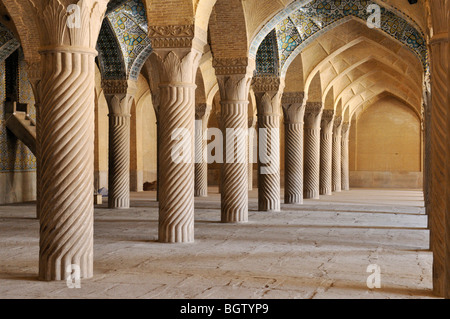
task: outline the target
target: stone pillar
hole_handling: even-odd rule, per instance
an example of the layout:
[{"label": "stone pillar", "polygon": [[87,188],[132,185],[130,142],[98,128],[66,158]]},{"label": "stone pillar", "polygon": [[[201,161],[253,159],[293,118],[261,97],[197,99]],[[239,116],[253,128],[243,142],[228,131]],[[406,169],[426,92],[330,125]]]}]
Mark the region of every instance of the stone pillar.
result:
[{"label": "stone pillar", "polygon": [[[254,61],[253,67],[249,67],[249,58],[241,59],[216,59],[212,62],[216,72],[221,99],[221,115],[224,140],[224,163],[222,164],[221,179],[221,221],[225,223],[238,222],[248,222],[248,175],[247,133],[248,127],[248,98],[251,79],[251,75],[254,69]],[[237,137],[232,137],[233,131]]]},{"label": "stone pillar", "polygon": [[208,168],[206,156],[207,148],[207,141],[205,136],[206,132],[209,115],[206,114],[207,110],[207,104],[201,104],[196,106],[195,111],[195,176],[195,180],[194,195],[197,197],[207,197],[208,189],[208,180],[207,178]]},{"label": "stone pillar", "polygon": [[[216,111],[216,118],[218,125],[219,130],[222,132],[222,135],[226,134],[223,126],[222,115],[220,111]],[[218,191],[221,195],[222,191],[222,167],[223,163],[218,163],[220,166],[220,171],[218,175]]]},{"label": "stone pillar", "polygon": [[34,14],[40,35],[40,52],[43,71],[40,86],[39,127],[40,145],[39,158],[41,163],[39,167],[40,207],[39,279],[44,280],[64,280],[72,274],[73,267],[79,267],[80,278],[88,278],[93,276],[93,211],[94,143],[94,103],[96,42],[108,1],[79,2],[82,25],[74,27],[68,22],[67,7],[71,2],[62,3],[55,0],[37,1]]},{"label": "stone pillar", "polygon": [[346,191],[350,190],[349,181],[349,139],[350,127],[350,123],[346,122],[344,122],[342,126],[341,137],[341,189],[342,191]]},{"label": "stone pillar", "polygon": [[259,146],[258,167],[258,211],[280,211],[280,199],[281,195],[280,174],[280,113],[282,92],[284,88],[284,80],[276,77],[257,77],[253,79],[253,88],[256,100],[258,117]]},{"label": "stone pillar", "polygon": [[319,199],[320,189],[320,126],[323,104],[320,102],[307,102],[305,110],[304,123],[304,194],[304,198],[309,199]]},{"label": "stone pillar", "polygon": [[160,96],[158,120],[160,133],[159,160],[159,241],[166,243],[194,242],[194,190],[195,128],[195,77],[201,56],[200,51],[192,47],[194,40],[194,25],[191,26],[149,26],[149,35],[152,41],[153,53],[150,57],[152,66],[159,73],[160,85]]},{"label": "stone pillar", "polygon": [[103,80],[102,85],[103,91],[108,105],[109,113],[109,153],[108,188],[108,207],[124,209],[129,208],[130,202],[129,198],[130,192],[130,123],[132,102],[137,88],[135,81],[119,80]]},{"label": "stone pillar", "polygon": [[248,189],[249,191],[253,190],[253,171],[254,163],[253,159],[255,154],[254,153],[254,141],[255,137],[257,138],[257,134],[255,128],[257,121],[256,117],[249,117],[248,122],[248,159]]},{"label": "stone pillar", "polygon": [[448,15],[449,9],[449,1],[439,0],[429,1],[433,32],[430,40],[431,74],[431,123],[430,127],[431,155],[431,179],[429,224],[430,228],[430,247],[433,253],[433,291],[437,296],[450,298],[450,233],[449,196],[450,184],[448,168],[450,149],[449,129],[450,125],[449,98],[449,19]]},{"label": "stone pillar", "polygon": [[333,133],[334,113],[334,110],[324,110],[321,119],[320,146],[320,195],[332,195],[332,146],[333,141],[332,137]]},{"label": "stone pillar", "polygon": [[41,163],[40,154],[40,147],[41,132],[40,128],[41,124],[40,101],[40,84],[42,75],[40,62],[35,62],[33,63],[27,63],[27,75],[31,85],[33,92],[35,100],[36,118],[36,152],[35,156],[36,158],[36,218],[39,219],[40,217],[41,190],[40,184],[41,180],[40,174],[41,170],[40,167]]},{"label": "stone pillar", "polygon": [[341,115],[335,118],[333,124],[332,150],[332,192],[341,192],[342,188],[341,175],[341,142],[342,124],[343,124]]},{"label": "stone pillar", "polygon": [[282,102],[284,116],[285,134],[285,167],[284,200],[285,204],[303,204],[303,153],[304,115],[305,111],[304,94],[303,92],[296,92],[292,93],[283,93]]}]

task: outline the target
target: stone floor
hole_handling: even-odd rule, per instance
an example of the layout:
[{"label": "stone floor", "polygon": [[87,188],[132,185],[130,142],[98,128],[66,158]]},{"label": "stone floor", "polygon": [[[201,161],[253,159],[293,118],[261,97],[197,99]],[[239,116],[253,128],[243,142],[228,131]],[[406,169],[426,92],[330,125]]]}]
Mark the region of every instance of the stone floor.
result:
[{"label": "stone floor", "polygon": [[[220,196],[215,188],[211,188],[209,198],[196,199],[195,224],[195,244],[162,244],[157,242],[158,211],[154,192],[133,193],[131,210],[108,210],[104,204],[95,208],[95,276],[90,279],[81,279],[81,289],[69,289],[64,282],[42,282],[37,280],[38,264],[38,222],[34,217],[34,203],[0,206],[0,298],[200,298],[272,298],[276,299],[309,298],[344,298],[348,299],[391,298],[432,298],[432,255],[429,250],[427,217],[424,213],[422,192],[414,190],[380,190],[358,189],[323,197],[319,200],[305,200],[304,205],[282,205],[282,212],[275,213],[257,212],[257,190],[250,192],[249,222],[245,224],[220,224]],[[381,288],[368,289],[367,282],[371,272],[367,272],[369,265],[379,265]]]}]

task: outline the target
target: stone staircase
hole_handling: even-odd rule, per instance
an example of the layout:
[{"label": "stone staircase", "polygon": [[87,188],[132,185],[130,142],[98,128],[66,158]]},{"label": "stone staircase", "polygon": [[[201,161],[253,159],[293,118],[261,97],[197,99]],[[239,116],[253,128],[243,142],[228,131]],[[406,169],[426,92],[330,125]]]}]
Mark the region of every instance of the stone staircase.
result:
[{"label": "stone staircase", "polygon": [[36,155],[36,123],[30,118],[28,110],[28,105],[15,102],[11,102],[7,101],[5,104],[5,112],[6,120],[5,122],[8,129],[20,140]]}]

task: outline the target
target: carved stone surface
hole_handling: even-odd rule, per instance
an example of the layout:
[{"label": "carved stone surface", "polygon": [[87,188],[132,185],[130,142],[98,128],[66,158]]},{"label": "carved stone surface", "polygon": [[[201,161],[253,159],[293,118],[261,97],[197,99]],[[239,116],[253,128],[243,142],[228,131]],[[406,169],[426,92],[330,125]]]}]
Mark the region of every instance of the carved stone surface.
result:
[{"label": "carved stone surface", "polygon": [[430,41],[431,69],[431,121],[430,125],[431,157],[431,205],[429,212],[430,240],[430,248],[433,252],[433,291],[437,296],[450,297],[450,286],[449,282],[450,274],[449,268],[450,262],[450,218],[446,218],[450,206],[449,195],[450,184],[448,166],[448,158],[450,151],[448,134],[449,130],[449,118],[450,114],[448,110],[449,100],[449,21],[448,13],[449,7],[448,1],[441,0],[429,1],[433,25],[433,36]]},{"label": "carved stone surface", "polygon": [[334,110],[324,110],[322,114],[321,122],[320,143],[320,195],[332,195],[332,142],[334,115]]},{"label": "carved stone surface", "polygon": [[341,139],[341,190],[343,191],[347,191],[350,189],[349,182],[349,139],[350,127],[350,123],[346,122],[344,122],[342,126]]},{"label": "carved stone surface", "polygon": [[152,42],[152,48],[191,48],[193,43],[194,35],[194,25],[169,25],[167,26],[149,26],[149,36]]},{"label": "carved stone surface", "polygon": [[195,125],[195,178],[194,195],[197,197],[206,197],[208,185],[207,180],[207,171],[208,167],[206,158],[207,146],[206,133],[209,114],[206,114],[207,104],[201,104],[196,106],[195,115],[196,120]]},{"label": "carved stone surface", "polygon": [[95,48],[107,1],[81,1],[76,4],[80,7],[81,25],[77,28],[70,28],[67,22],[67,5],[55,0],[45,1],[32,2],[39,28],[41,49],[41,63],[45,67],[40,84],[40,95],[39,135],[40,145],[39,158],[41,163],[38,184],[41,188],[40,199],[40,231],[39,278],[43,280],[63,280],[72,274],[71,264],[80,266],[80,278],[88,278],[93,276],[93,204],[92,197],[94,169],[94,124]]},{"label": "carved stone surface", "polygon": [[[258,174],[258,210],[263,211],[280,211],[280,198],[281,194],[280,175],[280,108],[282,92],[284,88],[284,83],[280,78],[274,77],[257,77],[253,79],[252,84],[256,99],[258,118],[258,129],[260,138],[259,143],[259,148],[260,152],[259,157]],[[267,152],[267,156],[268,162],[261,162],[261,150]],[[265,134],[261,131],[267,132],[265,141],[261,140],[261,134]],[[261,145],[261,142],[265,142],[265,145]]]},{"label": "carved stone surface", "polygon": [[255,145],[254,142],[255,138],[257,138],[257,134],[255,128],[255,127],[257,123],[257,118],[255,117],[249,117],[248,124],[249,131],[248,132],[248,160],[249,158],[248,165],[248,191],[253,190],[253,172],[254,162],[253,164],[254,150]]},{"label": "carved stone surface", "polygon": [[[194,127],[195,109],[195,76],[200,58],[200,53],[193,49],[187,49],[167,52],[159,51],[152,55],[152,62],[158,71],[161,80],[160,89],[160,104],[158,121],[160,128],[160,146],[159,211],[159,242],[194,242],[194,161],[195,145],[194,141],[195,131]],[[189,154],[183,154],[183,161],[173,161],[172,156],[173,150],[179,147],[179,141],[172,139],[172,132],[184,128],[189,134],[191,140],[182,142],[188,144]]]},{"label": "carved stone surface", "polygon": [[305,110],[305,105],[303,101],[304,94],[299,94],[296,98],[287,96],[285,93],[282,99],[283,107],[285,130],[285,163],[284,204],[303,204],[303,152],[304,148],[303,143],[304,126],[303,122]]},{"label": "carved stone surface", "polygon": [[130,176],[130,127],[131,107],[136,89],[137,85],[134,81],[118,80],[112,81],[103,81],[102,86],[109,110],[109,144],[108,195],[108,208],[129,208]]},{"label": "carved stone surface", "polygon": [[[246,132],[248,128],[248,97],[251,77],[246,74],[238,74],[240,75],[218,76],[218,80],[221,99],[221,114],[222,130],[224,134],[224,163],[222,164],[221,183],[221,222],[244,222],[248,221],[248,170],[247,137],[239,138],[235,140],[227,137],[227,129],[241,130]],[[234,151],[234,162],[229,162],[230,152]]]},{"label": "carved stone surface", "polygon": [[247,74],[248,72],[249,63],[248,58],[217,58],[213,60],[213,66],[215,70],[216,75],[234,75]]},{"label": "carved stone surface", "polygon": [[341,181],[341,139],[342,123],[343,125],[341,116],[335,118],[333,125],[332,149],[332,192],[340,192],[342,188]]},{"label": "carved stone surface", "polygon": [[305,109],[304,124],[304,198],[313,199],[318,199],[320,192],[319,186],[320,176],[320,123],[322,112],[322,103],[314,103],[308,102]]},{"label": "carved stone surface", "polygon": [[[278,115],[271,114],[267,115],[262,114],[258,116],[258,126],[260,137],[262,133],[262,129],[265,129],[267,138],[264,146],[259,145],[259,150],[263,147],[270,155],[270,161],[267,163],[261,163],[261,151],[259,157],[260,161],[258,167],[258,211],[280,211],[280,195],[281,191],[280,180],[280,140],[279,127],[280,119]],[[262,141],[260,138],[260,144]]]}]

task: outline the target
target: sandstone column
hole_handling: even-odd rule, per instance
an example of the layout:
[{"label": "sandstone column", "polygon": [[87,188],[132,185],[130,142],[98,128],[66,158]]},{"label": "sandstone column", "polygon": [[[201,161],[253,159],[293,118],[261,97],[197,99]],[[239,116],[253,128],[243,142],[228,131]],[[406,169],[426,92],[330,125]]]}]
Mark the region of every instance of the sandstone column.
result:
[{"label": "sandstone column", "polygon": [[448,198],[450,187],[449,173],[448,168],[450,149],[449,129],[450,125],[450,114],[448,110],[449,102],[449,19],[448,15],[449,9],[448,1],[440,0],[429,1],[433,31],[431,35],[430,43],[431,69],[431,123],[430,127],[431,153],[431,190],[429,222],[430,226],[430,247],[433,253],[433,291],[438,296],[450,298],[450,292],[450,222],[449,211],[450,203]]},{"label": "sandstone column", "polygon": [[303,153],[304,115],[305,111],[304,94],[303,92],[295,92],[291,93],[283,93],[282,102],[284,116],[285,132],[285,167],[284,200],[285,204],[303,204]]},{"label": "sandstone column", "polygon": [[207,171],[208,169],[206,156],[207,148],[207,141],[205,136],[207,128],[207,124],[209,116],[206,112],[207,112],[207,104],[201,104],[196,106],[195,111],[195,177],[195,184],[194,195],[197,197],[207,197],[207,190],[208,186],[207,179]]},{"label": "sandstone column", "polygon": [[346,191],[350,190],[349,181],[349,139],[350,127],[350,123],[346,122],[344,122],[342,126],[341,139],[341,190]]},{"label": "sandstone column", "polygon": [[332,155],[333,137],[332,139],[333,132],[334,114],[334,110],[324,110],[321,118],[320,147],[320,195],[332,195]]},{"label": "sandstone column", "polygon": [[253,159],[255,154],[254,153],[254,139],[258,136],[256,132],[255,127],[257,123],[256,117],[249,117],[248,122],[248,159],[249,159],[248,164],[248,191],[253,190],[253,171],[254,163]]},{"label": "sandstone column", "polygon": [[108,208],[129,208],[130,180],[130,122],[132,101],[137,88],[135,81],[119,80],[106,80],[102,82],[103,91],[109,108],[109,149],[108,204]]},{"label": "sandstone column", "polygon": [[95,46],[106,7],[107,1],[78,2],[81,23],[75,26],[68,22],[67,7],[68,3],[63,4],[55,0],[49,1],[36,1],[35,14],[40,33],[40,51],[43,70],[40,86],[40,110],[39,121],[40,149],[39,154],[40,166],[40,221],[39,278],[43,280],[60,280],[68,278],[74,267],[79,267],[81,279],[93,276],[93,200],[94,154],[94,107],[95,67]]},{"label": "sandstone column", "polygon": [[160,131],[159,162],[159,242],[194,242],[194,187],[195,131],[194,127],[195,119],[195,77],[201,55],[199,51],[192,47],[194,36],[194,25],[186,26],[149,26],[149,35],[152,41],[153,53],[150,57],[152,65],[159,72],[160,85],[160,96],[158,122]]},{"label": "sandstone column", "polygon": [[227,59],[216,59],[212,62],[216,72],[221,99],[221,118],[223,131],[224,145],[223,149],[224,155],[224,163],[222,164],[221,179],[221,221],[226,223],[235,222],[248,222],[248,175],[247,133],[248,127],[248,97],[252,73],[249,69],[253,70],[255,68],[249,68],[249,61],[247,58],[239,59]]},{"label": "sandstone column", "polygon": [[320,126],[322,111],[322,102],[307,102],[305,110],[304,123],[304,198],[311,199],[319,199],[320,190],[319,188],[320,182]]},{"label": "sandstone column", "polygon": [[342,123],[342,118],[342,116],[335,117],[333,124],[332,150],[332,192],[341,192],[342,187],[341,178],[341,143]]},{"label": "sandstone column", "polygon": [[284,84],[282,79],[275,77],[257,77],[253,79],[253,88],[256,100],[258,117],[259,146],[258,167],[258,211],[280,211],[280,205],[281,187],[280,182],[280,132],[279,128],[280,122],[280,112],[282,92],[284,88]]}]

